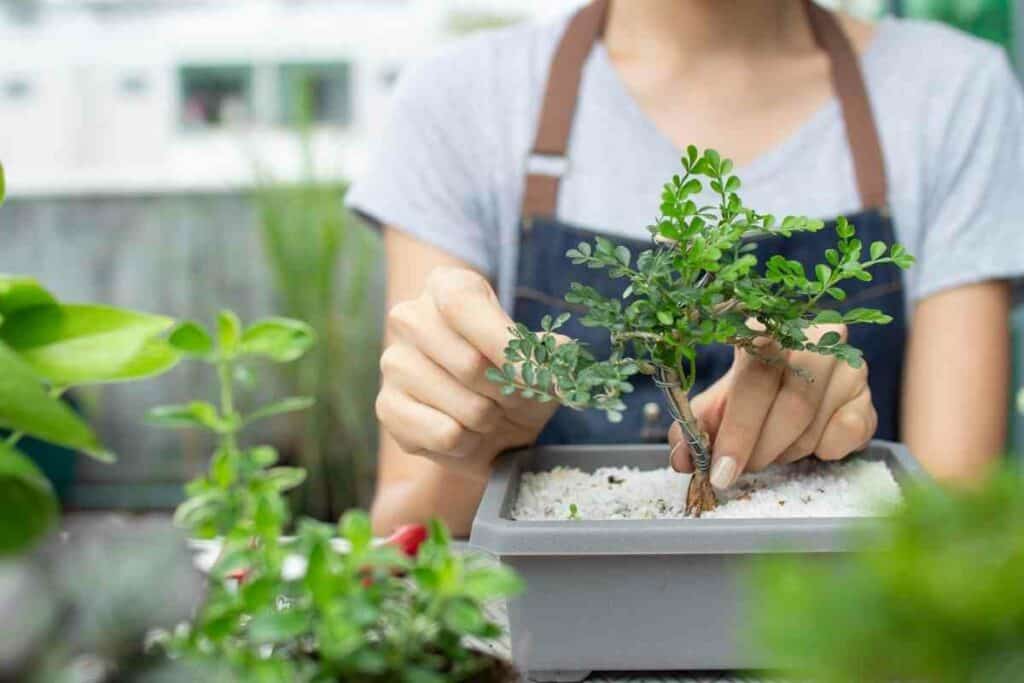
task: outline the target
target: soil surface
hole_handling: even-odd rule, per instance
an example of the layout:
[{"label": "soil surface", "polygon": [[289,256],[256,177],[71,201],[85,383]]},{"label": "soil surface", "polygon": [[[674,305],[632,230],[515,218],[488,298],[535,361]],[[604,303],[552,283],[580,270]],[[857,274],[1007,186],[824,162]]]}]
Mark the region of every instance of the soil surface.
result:
[{"label": "soil surface", "polygon": [[[744,474],[729,490],[717,492],[718,506],[702,513],[702,518],[860,517],[879,515],[902,500],[901,490],[884,462],[853,459],[835,463],[824,463],[815,459],[807,459],[791,465],[773,466],[759,473]],[[518,497],[512,511],[513,518],[523,520],[566,520],[570,518],[570,506],[575,505],[579,519],[668,519],[685,517],[685,499],[690,477],[668,468],[643,471],[630,467],[601,468],[590,474],[574,468],[558,467],[550,471],[523,474]]]}]

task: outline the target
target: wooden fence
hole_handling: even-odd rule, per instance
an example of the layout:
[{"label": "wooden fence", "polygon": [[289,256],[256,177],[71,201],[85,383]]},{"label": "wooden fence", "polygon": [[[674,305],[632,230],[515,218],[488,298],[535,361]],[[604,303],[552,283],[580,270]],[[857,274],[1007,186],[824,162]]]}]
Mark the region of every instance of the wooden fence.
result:
[{"label": "wooden fence", "polygon": [[[0,212],[0,272],[34,275],[63,300],[105,303],[211,323],[219,308],[232,308],[245,320],[282,311],[275,304],[274,284],[261,243],[255,204],[246,193],[174,194],[10,199]],[[214,378],[197,363],[183,363],[166,376],[138,383],[110,386],[79,392],[77,397],[105,441],[119,456],[119,462],[111,467],[80,457],[71,503],[84,507],[167,507],[180,499],[181,483],[204,467],[210,452],[210,439],[192,431],[168,432],[143,424],[144,412],[157,404],[215,397]],[[288,449],[295,441],[295,424],[284,418],[268,423],[252,435]],[[285,380],[278,369],[266,368],[253,401],[279,391]],[[379,283],[371,290],[380,297]]]}]

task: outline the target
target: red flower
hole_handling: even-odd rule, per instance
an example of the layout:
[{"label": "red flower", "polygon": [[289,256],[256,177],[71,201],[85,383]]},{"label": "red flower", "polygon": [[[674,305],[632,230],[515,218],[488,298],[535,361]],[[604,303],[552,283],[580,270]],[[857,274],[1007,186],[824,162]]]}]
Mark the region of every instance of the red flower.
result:
[{"label": "red flower", "polygon": [[385,540],[385,544],[395,546],[408,557],[415,557],[421,544],[426,540],[428,534],[426,526],[419,524],[411,524],[401,526],[390,536]]},{"label": "red flower", "polygon": [[235,580],[240,585],[246,581],[250,573],[250,568],[240,568],[231,571],[226,574],[226,578]]}]

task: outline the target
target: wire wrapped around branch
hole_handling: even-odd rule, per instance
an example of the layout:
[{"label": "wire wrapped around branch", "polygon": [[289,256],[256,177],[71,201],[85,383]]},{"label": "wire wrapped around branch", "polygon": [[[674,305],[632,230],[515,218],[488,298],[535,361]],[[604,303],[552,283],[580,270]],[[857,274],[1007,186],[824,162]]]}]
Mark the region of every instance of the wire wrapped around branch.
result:
[{"label": "wire wrapped around branch", "polygon": [[671,415],[680,426],[685,440],[690,448],[691,458],[697,471],[708,472],[711,464],[711,456],[702,431],[684,395],[681,402],[678,397],[683,394],[681,385],[676,374],[672,371],[662,367],[658,367],[654,376],[654,382],[665,394]]}]

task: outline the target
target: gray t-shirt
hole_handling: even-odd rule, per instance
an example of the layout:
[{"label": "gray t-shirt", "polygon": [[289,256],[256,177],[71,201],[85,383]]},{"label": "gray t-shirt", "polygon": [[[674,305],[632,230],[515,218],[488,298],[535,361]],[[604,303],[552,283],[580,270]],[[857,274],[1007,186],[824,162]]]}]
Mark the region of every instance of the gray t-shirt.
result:
[{"label": "gray t-shirt", "polygon": [[[1014,278],[1024,273],[1024,96],[1003,52],[992,45],[931,22],[885,19],[861,59],[884,150],[892,211],[898,238],[919,260],[907,275],[907,298],[912,301],[949,287],[994,278]],[[395,94],[390,122],[379,138],[370,165],[348,194],[348,205],[376,223],[394,225],[482,270],[496,281],[502,301],[509,307],[515,283],[519,215],[526,160],[532,143],[550,59],[567,20],[563,17],[544,23],[528,23],[464,39],[405,71]],[[643,238],[657,211],[662,184],[678,170],[680,152],[642,112],[617,75],[603,46],[597,45],[587,61],[569,149],[569,167],[561,185],[559,219],[604,232]],[[780,145],[736,171],[743,181],[745,203],[763,212],[828,218],[860,209],[841,113],[834,98]]]}]

